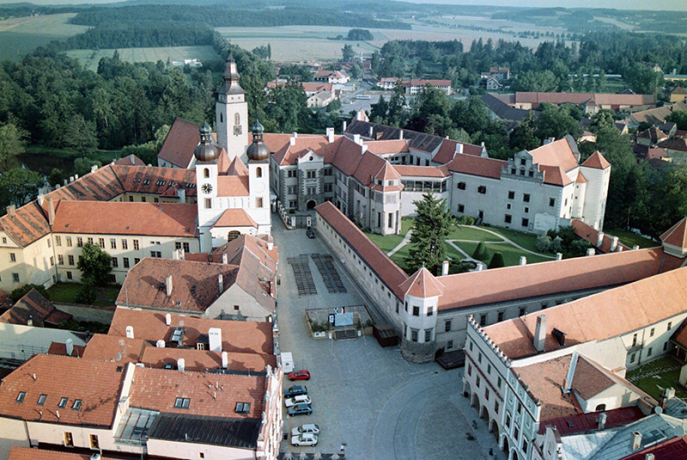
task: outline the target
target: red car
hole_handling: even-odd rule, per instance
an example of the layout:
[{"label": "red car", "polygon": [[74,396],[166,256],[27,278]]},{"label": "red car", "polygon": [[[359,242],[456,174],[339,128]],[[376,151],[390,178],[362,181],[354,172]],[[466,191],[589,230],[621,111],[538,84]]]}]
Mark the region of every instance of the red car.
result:
[{"label": "red car", "polygon": [[306,370],[297,370],[299,371],[292,372],[288,374],[288,378],[292,381],[297,380],[309,380],[310,378],[310,373]]}]

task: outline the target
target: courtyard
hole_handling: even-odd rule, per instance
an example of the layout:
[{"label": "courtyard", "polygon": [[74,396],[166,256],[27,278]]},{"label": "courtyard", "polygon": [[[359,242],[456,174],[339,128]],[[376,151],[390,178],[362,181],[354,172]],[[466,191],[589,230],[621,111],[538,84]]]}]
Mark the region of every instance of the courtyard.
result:
[{"label": "courtyard", "polygon": [[632,370],[627,372],[626,376],[629,381],[654,397],[659,400],[665,389],[671,387],[675,389],[677,398],[687,399],[687,389],[679,384],[679,378],[682,365],[675,357],[668,355],[640,366]]},{"label": "courtyard", "polygon": [[[364,459],[437,459],[456,458],[487,459],[490,447],[497,451],[496,441],[462,394],[462,369],[445,371],[436,363],[420,365],[408,363],[402,358],[399,347],[382,348],[371,335],[343,341],[312,338],[306,317],[306,310],[370,304],[338,260],[321,257],[331,253],[318,238],[308,240],[303,229],[287,231],[279,220],[274,219],[273,234],[280,256],[278,298],[278,321],[281,352],[292,352],[296,369],[306,369],[312,374],[312,380],[292,383],[285,379],[284,389],[298,383],[305,384],[312,399],[313,415],[290,417],[285,414],[284,432],[289,433],[293,428],[305,423],[317,423],[321,431],[317,447],[292,447],[289,439],[282,441],[281,452],[293,452],[296,459],[300,453],[335,453],[344,444],[347,458]],[[331,262],[321,271],[315,263],[319,258]],[[295,270],[289,259],[299,264]],[[296,272],[304,281],[296,282]],[[373,318],[379,314],[371,311]]]}]

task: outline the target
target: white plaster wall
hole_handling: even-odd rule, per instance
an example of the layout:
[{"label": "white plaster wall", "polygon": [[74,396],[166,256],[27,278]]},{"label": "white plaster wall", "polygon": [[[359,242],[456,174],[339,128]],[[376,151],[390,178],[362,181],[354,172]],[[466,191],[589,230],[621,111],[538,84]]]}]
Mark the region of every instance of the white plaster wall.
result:
[{"label": "white plaster wall", "polygon": [[40,327],[17,325],[4,323],[0,323],[0,357],[25,360],[37,353],[46,353],[52,342],[56,342],[65,343],[67,339],[71,339],[74,345],[85,345],[86,343],[73,332],[64,330]]},{"label": "white plaster wall", "polygon": [[30,447],[29,441],[27,436],[27,432],[24,425],[24,421],[6,418],[0,418],[0,458],[4,459],[8,458],[12,447]]}]

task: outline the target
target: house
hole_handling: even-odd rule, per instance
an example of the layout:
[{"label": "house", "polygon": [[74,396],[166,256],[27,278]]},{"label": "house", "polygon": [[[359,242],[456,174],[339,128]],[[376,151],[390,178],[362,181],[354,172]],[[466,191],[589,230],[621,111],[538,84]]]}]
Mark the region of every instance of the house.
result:
[{"label": "house", "polygon": [[682,164],[687,163],[687,138],[674,136],[664,140],[657,145],[657,147],[664,150],[673,162]]},{"label": "house", "polygon": [[618,111],[633,111],[645,109],[655,105],[655,97],[651,95],[614,94],[606,93],[572,93],[538,92],[516,92],[513,104],[514,107],[527,110],[537,109],[541,103],[547,103],[559,106],[565,104],[584,105],[586,114],[592,115],[603,109]]},{"label": "house", "polygon": [[399,80],[398,78],[381,78],[378,84],[378,86],[387,91],[393,91],[395,88]]},{"label": "house", "polygon": [[414,95],[419,93],[422,88],[429,86],[437,88],[445,91],[447,95],[452,94],[451,80],[432,80],[416,79],[412,79],[408,81],[402,81],[401,85],[405,90],[405,94],[409,94]]},{"label": "house", "polygon": [[344,72],[340,71],[321,70],[321,71],[316,72],[312,79],[315,81],[321,81],[329,83],[338,84],[347,84],[350,80],[350,76]]},{"label": "house", "polygon": [[481,99],[498,119],[501,119],[510,122],[518,123],[531,113],[536,118],[540,116],[540,112],[528,110],[518,109],[503,101],[509,99],[507,95],[484,94]]},{"label": "house", "polygon": [[643,123],[648,123],[651,125],[665,123],[667,117],[674,111],[683,111],[687,110],[687,100],[685,100],[669,105],[632,113],[626,120],[630,127],[636,127]]},{"label": "house", "polygon": [[327,91],[321,91],[307,98],[307,108],[322,108],[328,106],[335,98],[331,92]]},{"label": "house", "polygon": [[637,144],[649,146],[655,146],[660,143],[667,139],[670,136],[663,132],[659,128],[653,127],[648,129],[637,133],[636,140]]},{"label": "house", "polygon": [[486,81],[486,87],[487,91],[496,91],[501,90],[503,86],[498,78],[492,75]]},{"label": "house", "polygon": [[670,102],[673,103],[680,102],[684,101],[687,97],[687,90],[685,90],[685,88],[681,86],[677,86],[671,91],[670,96]]},{"label": "house", "polygon": [[489,71],[489,76],[496,78],[500,82],[506,80],[511,80],[511,75],[509,67],[491,67]]},{"label": "house", "polygon": [[56,309],[52,302],[43,297],[36,289],[33,288],[21,298],[8,310],[0,316],[0,323],[5,323],[17,325],[34,326],[41,327],[45,325],[56,327],[72,318],[72,315]]}]

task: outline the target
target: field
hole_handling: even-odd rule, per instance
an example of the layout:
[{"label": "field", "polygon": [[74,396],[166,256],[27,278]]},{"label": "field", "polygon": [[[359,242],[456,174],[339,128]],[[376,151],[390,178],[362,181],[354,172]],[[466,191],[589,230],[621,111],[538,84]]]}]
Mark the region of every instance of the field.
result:
[{"label": "field", "polygon": [[75,13],[65,13],[52,15],[9,19],[0,21],[0,60],[18,60],[28,53],[32,52],[36,47],[44,45],[53,40],[66,38],[86,31],[90,27],[68,24],[68,20],[76,15]]},{"label": "field", "polygon": [[[132,48],[118,49],[121,60],[131,62],[156,62],[160,60],[166,63],[167,59],[173,60],[171,61],[197,58],[202,62],[219,59],[211,46],[189,46],[185,47]],[[102,50],[71,50],[66,53],[70,56],[77,59],[89,70],[96,71],[101,57],[112,57],[115,49],[104,49]]]}]

